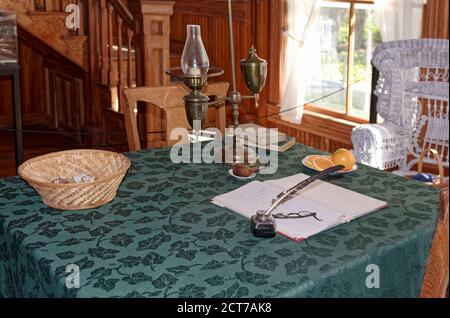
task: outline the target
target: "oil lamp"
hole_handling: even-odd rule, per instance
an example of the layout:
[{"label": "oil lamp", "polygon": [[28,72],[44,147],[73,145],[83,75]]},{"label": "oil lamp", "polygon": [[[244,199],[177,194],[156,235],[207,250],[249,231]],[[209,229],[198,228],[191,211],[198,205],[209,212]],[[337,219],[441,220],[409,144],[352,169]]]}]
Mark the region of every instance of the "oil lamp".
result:
[{"label": "oil lamp", "polygon": [[[171,75],[182,82],[192,91],[184,97],[186,112],[189,123],[193,126],[194,121],[201,121],[203,127],[208,112],[208,108],[227,101],[232,104],[233,126],[235,130],[239,125],[239,106],[243,99],[253,99],[258,107],[259,94],[266,84],[268,63],[257,55],[256,50],[253,45],[250,49],[248,57],[240,61],[240,65],[241,71],[248,89],[251,94],[250,96],[244,96],[237,90],[233,22],[232,5],[231,0],[228,0],[230,55],[230,60],[232,68],[232,82],[230,94],[226,98],[210,102],[208,96],[204,95],[201,91],[207,84],[208,80],[215,77],[220,76],[224,73],[223,69],[219,67],[210,67],[208,57],[201,37],[200,26],[196,25],[187,25],[187,38],[181,61],[181,67],[168,69],[165,74]],[[236,133],[234,133],[233,148],[234,162],[245,161],[236,157],[237,151]],[[243,158],[250,158],[246,150]]]}]

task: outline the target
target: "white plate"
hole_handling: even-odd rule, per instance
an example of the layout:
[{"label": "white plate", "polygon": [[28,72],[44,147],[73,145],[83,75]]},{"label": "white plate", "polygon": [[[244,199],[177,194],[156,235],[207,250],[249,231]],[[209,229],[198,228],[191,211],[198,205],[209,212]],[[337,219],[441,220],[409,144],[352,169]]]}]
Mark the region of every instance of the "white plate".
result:
[{"label": "white plate", "polygon": [[[355,172],[358,168],[358,166],[356,165],[351,169],[353,170],[347,171],[339,171],[335,173],[331,174],[333,175],[337,175],[348,174]],[[321,172],[317,170],[311,167],[310,167],[306,164],[307,160],[310,156],[306,156],[302,161],[302,165],[306,168],[312,171],[317,172]]]},{"label": "white plate", "polygon": [[256,173],[253,173],[251,176],[247,177],[243,177],[237,176],[233,173],[233,169],[230,169],[228,172],[230,175],[240,180],[246,180],[251,179],[256,177]]}]

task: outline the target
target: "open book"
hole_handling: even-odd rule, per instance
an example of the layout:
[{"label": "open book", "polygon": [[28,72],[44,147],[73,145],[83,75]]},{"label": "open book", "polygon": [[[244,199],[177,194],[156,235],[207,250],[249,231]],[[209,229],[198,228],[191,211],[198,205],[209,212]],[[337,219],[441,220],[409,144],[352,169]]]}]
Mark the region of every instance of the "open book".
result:
[{"label": "open book", "polygon": [[[277,208],[273,213],[295,213],[303,211],[317,213],[317,217],[320,221],[312,217],[300,219],[276,219],[278,233],[283,235],[295,241],[299,241],[343,223],[349,222],[361,216],[388,207],[387,203],[323,181],[318,181],[299,192],[295,198]],[[291,188],[309,176],[300,174],[281,179],[262,182],[254,181],[234,191],[213,198],[212,203],[240,214],[250,219],[259,210],[267,210],[271,205],[272,201],[279,193]]]}]

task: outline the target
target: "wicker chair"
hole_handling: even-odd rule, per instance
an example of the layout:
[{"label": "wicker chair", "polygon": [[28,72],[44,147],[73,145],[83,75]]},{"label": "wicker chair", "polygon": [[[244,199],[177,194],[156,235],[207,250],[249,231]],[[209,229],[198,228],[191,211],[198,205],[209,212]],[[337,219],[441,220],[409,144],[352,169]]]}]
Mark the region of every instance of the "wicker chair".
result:
[{"label": "wicker chair", "polygon": [[437,164],[433,154],[428,152],[428,148],[437,150],[446,168],[449,163],[449,120],[448,111],[449,89],[449,40],[424,39],[387,42],[379,45],[373,54],[373,64],[380,72],[380,77],[375,93],[378,97],[377,111],[384,121],[380,124],[363,125],[355,128],[352,135],[355,155],[359,162],[383,170],[399,167],[399,174],[405,174],[416,165],[423,151],[427,151],[423,162],[431,164]]}]

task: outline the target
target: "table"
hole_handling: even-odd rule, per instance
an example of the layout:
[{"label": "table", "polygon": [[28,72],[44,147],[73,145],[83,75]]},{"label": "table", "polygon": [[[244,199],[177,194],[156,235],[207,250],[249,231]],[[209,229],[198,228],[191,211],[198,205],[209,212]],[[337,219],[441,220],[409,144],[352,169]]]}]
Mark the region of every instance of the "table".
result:
[{"label": "table", "polygon": [[[169,148],[127,154],[132,161],[132,171],[120,187],[117,198],[111,203],[98,209],[72,212],[62,212],[47,207],[40,201],[40,197],[18,177],[0,180],[0,297],[210,297],[418,297],[436,224],[440,193],[435,189],[385,172],[362,166],[353,175],[331,179],[332,183],[390,202],[390,207],[324,232],[300,243],[295,243],[281,236],[271,239],[257,239],[251,235],[249,220],[212,204],[208,200],[216,195],[241,187],[244,183],[229,176],[225,166],[200,164],[174,164],[169,161]],[[299,161],[308,154],[321,152],[298,144],[289,151],[279,155],[279,172],[274,176],[257,176],[260,180],[279,178],[303,172]],[[367,269],[370,264],[378,265],[380,272],[380,289],[366,288]],[[72,263],[80,268],[80,288],[66,288],[67,268]]]},{"label": "table", "polygon": [[20,82],[20,65],[11,63],[1,64],[0,62],[0,76],[11,76],[13,84],[12,87],[13,95],[13,115],[15,135],[14,139],[15,143],[15,157],[16,167],[19,167],[23,160],[23,144],[22,121],[21,99]]}]

